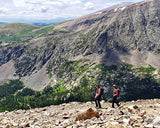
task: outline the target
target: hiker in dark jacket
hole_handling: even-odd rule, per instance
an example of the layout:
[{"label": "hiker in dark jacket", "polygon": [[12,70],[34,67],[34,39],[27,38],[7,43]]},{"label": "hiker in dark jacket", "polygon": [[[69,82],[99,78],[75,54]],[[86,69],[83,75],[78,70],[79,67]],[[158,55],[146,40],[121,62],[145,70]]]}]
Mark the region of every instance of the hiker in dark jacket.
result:
[{"label": "hiker in dark jacket", "polygon": [[116,85],[113,85],[113,90],[114,88],[113,94],[112,107],[113,109],[114,107],[114,103],[116,103],[118,107],[120,106],[117,100],[117,98],[119,94],[118,93],[118,89]]},{"label": "hiker in dark jacket", "polygon": [[95,98],[96,108],[101,108],[100,100],[101,98],[101,89],[99,85],[96,86],[97,89]]}]

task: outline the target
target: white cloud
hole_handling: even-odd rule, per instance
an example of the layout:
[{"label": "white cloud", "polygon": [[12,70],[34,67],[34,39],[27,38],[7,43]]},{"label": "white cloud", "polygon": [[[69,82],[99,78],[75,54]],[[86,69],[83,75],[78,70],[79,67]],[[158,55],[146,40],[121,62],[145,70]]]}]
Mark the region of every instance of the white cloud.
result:
[{"label": "white cloud", "polygon": [[42,13],[46,13],[48,10],[48,8],[46,7],[42,7],[41,10]]},{"label": "white cloud", "polygon": [[0,8],[0,14],[3,14],[8,12],[8,8]]},{"label": "white cloud", "polygon": [[94,8],[94,4],[91,2],[87,2],[85,5],[85,9],[88,10],[93,10]]},{"label": "white cloud", "polygon": [[0,19],[4,19],[2,18],[2,14],[6,17],[24,18],[37,19],[52,19],[58,17],[77,17],[81,16],[101,10],[119,2],[126,1],[142,1],[140,0],[97,0],[0,0],[0,6],[1,4],[0,11]]},{"label": "white cloud", "polygon": [[17,7],[25,7],[25,0],[13,0],[14,6]]},{"label": "white cloud", "polygon": [[24,15],[28,13],[24,11],[23,11],[22,11],[17,14],[22,15]]},{"label": "white cloud", "polygon": [[79,4],[83,3],[81,1],[77,0],[78,1],[73,1],[72,0],[71,5]]},{"label": "white cloud", "polygon": [[108,7],[121,3],[119,2],[115,2],[113,3],[106,3],[104,4],[107,8]]},{"label": "white cloud", "polygon": [[53,5],[62,6],[64,4],[62,2],[58,1],[47,1],[43,4]]}]

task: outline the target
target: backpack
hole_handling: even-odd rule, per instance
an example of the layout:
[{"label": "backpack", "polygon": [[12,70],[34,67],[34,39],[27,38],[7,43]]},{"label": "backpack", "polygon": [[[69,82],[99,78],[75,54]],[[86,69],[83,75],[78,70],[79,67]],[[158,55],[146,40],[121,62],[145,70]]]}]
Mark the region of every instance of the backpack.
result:
[{"label": "backpack", "polygon": [[101,94],[99,95],[103,95],[104,93],[104,88],[102,87],[100,87],[101,91]]},{"label": "backpack", "polygon": [[119,97],[121,93],[122,92],[118,89],[117,88],[118,93],[117,97]]}]

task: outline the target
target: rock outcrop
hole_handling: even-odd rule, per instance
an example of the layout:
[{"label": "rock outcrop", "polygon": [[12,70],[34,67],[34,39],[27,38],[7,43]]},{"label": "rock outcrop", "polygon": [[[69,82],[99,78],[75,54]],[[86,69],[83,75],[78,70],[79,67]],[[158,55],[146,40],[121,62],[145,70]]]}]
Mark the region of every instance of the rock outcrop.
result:
[{"label": "rock outcrop", "polygon": [[[42,108],[39,108],[27,110],[15,110],[11,112],[6,111],[2,113],[0,113],[0,128],[20,128],[18,127],[25,128],[25,127],[36,128],[86,128],[84,127],[91,128],[97,128],[101,127],[108,128],[159,128],[160,126],[160,99],[153,99],[151,100],[142,100],[127,102],[121,102],[121,106],[118,108],[111,108],[111,103],[101,101],[102,107],[102,109],[96,109],[95,106],[94,102],[89,102],[83,103],[77,102],[65,103],[60,105],[56,105]],[[85,118],[82,118],[82,112],[85,116]],[[90,116],[88,117],[86,119],[86,115]]]}]

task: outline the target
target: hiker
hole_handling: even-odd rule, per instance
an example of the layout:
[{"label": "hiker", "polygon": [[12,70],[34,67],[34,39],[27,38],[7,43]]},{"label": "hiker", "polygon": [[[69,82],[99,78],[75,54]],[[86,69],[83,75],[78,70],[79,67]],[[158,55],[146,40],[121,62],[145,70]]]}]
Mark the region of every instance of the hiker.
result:
[{"label": "hiker", "polygon": [[114,107],[114,103],[116,103],[118,107],[120,106],[117,100],[117,98],[119,95],[119,91],[117,90],[119,90],[116,85],[113,85],[113,90],[114,88],[113,94],[112,107],[113,109]]},{"label": "hiker", "polygon": [[100,100],[101,98],[101,89],[99,85],[96,86],[97,89],[95,98],[96,108],[101,108]]}]

